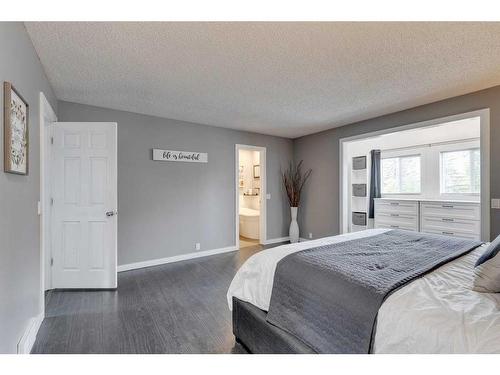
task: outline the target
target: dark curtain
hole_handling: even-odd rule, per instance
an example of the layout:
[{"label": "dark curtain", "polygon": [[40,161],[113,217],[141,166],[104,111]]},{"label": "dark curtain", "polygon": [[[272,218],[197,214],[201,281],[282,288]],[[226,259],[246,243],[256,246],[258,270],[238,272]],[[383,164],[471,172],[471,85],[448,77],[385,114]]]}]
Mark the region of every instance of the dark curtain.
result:
[{"label": "dark curtain", "polygon": [[369,218],[374,218],[374,198],[381,198],[381,160],[381,150],[371,150],[370,153],[371,159],[370,184],[369,207]]}]

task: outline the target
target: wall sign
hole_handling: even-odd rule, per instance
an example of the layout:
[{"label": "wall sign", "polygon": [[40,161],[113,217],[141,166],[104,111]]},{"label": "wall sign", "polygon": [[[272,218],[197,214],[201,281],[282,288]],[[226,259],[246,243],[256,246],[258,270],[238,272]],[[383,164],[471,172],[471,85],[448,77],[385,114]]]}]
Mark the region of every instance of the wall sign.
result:
[{"label": "wall sign", "polygon": [[185,151],[165,150],[159,149],[153,149],[153,160],[158,161],[188,162],[208,163],[208,154],[206,153],[195,152]]}]

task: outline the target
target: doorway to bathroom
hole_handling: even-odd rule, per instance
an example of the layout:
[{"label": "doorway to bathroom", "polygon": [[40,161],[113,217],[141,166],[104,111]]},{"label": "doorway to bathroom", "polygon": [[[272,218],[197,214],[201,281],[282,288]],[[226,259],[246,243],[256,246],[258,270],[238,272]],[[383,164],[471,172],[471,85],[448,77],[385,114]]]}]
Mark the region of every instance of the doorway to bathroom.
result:
[{"label": "doorway to bathroom", "polygon": [[237,144],[235,151],[235,194],[236,198],[235,203],[235,240],[236,246],[240,249],[254,246],[265,243],[266,235],[266,193],[265,189],[266,185],[266,149],[263,147]]}]

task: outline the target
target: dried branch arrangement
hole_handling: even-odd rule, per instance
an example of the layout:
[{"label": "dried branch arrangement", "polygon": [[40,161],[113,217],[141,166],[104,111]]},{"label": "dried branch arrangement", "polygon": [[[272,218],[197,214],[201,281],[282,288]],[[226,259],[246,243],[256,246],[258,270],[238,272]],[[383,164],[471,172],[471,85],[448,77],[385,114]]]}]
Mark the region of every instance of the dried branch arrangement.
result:
[{"label": "dried branch arrangement", "polygon": [[296,166],[291,162],[286,170],[281,172],[283,184],[285,188],[289,202],[291,207],[298,207],[300,202],[301,196],[301,192],[305,183],[308,179],[312,173],[312,169],[307,170],[305,173],[302,173],[302,166],[303,160],[301,160]]}]

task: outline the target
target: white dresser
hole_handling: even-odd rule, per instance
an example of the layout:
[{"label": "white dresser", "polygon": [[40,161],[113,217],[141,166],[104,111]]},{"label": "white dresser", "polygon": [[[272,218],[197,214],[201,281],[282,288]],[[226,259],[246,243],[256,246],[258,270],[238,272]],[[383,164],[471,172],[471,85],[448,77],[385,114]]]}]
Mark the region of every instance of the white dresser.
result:
[{"label": "white dresser", "polygon": [[374,224],[375,228],[387,228],[404,229],[418,231],[419,229],[419,206],[418,201],[412,200],[403,200],[375,199],[375,222]]},{"label": "white dresser", "polygon": [[480,239],[480,204],[475,202],[425,201],[420,201],[420,232],[442,234],[474,239]]},{"label": "white dresser", "polygon": [[400,199],[394,199],[380,198],[375,200],[375,228],[395,228],[411,230],[423,232],[448,235],[465,238],[480,239],[481,235],[480,224],[480,206],[479,202],[424,200]]}]

